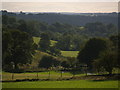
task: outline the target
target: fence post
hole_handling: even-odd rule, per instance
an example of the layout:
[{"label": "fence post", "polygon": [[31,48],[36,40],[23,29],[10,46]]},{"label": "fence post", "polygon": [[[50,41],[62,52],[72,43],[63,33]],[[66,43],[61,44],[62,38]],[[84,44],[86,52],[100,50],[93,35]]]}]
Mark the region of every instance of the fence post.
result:
[{"label": "fence post", "polygon": [[38,78],[38,71],[37,73],[37,80]]},{"label": "fence post", "polygon": [[[15,65],[14,62],[11,62],[12,66],[13,71],[15,69]],[[12,72],[12,81],[14,78],[14,72]]]},{"label": "fence post", "polygon": [[62,78],[62,69],[61,71],[61,80]]},{"label": "fence post", "polygon": [[50,79],[50,71],[49,69],[49,74],[48,79]]},{"label": "fence post", "polygon": [[12,73],[12,81],[14,78],[14,73]]}]

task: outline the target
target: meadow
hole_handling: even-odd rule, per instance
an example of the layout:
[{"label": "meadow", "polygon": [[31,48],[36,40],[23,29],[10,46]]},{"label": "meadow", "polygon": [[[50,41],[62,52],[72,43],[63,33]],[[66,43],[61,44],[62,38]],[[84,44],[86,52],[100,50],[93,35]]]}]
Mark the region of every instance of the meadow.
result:
[{"label": "meadow", "polygon": [[2,83],[2,87],[5,88],[118,88],[118,81],[97,81],[83,80],[70,80],[68,81],[40,81],[26,82],[16,82]]},{"label": "meadow", "polygon": [[67,57],[77,57],[77,56],[79,52],[80,51],[61,51],[61,55]]},{"label": "meadow", "polygon": [[[61,72],[50,71],[50,78],[49,76],[49,72],[42,72],[36,73],[38,72],[30,73],[14,73],[14,77],[13,81],[14,80],[29,79],[39,79],[39,81],[30,81],[14,82],[3,82],[2,85],[3,88],[118,88],[118,81],[116,80],[101,80],[85,79],[78,79],[80,78],[69,79],[73,77],[73,74],[69,72],[63,72],[62,75],[62,79],[61,76]],[[3,81],[10,81],[12,80],[11,76],[12,78],[12,73],[4,72],[2,72],[2,77]],[[76,74],[75,77],[83,77],[86,75],[84,74]],[[47,80],[44,79],[51,79],[49,80],[45,81]],[[37,77],[38,74],[38,78]],[[67,80],[68,78],[69,80]]]},{"label": "meadow", "polygon": [[[61,51],[61,55],[65,57],[77,57],[77,56],[79,52],[80,51]],[[39,37],[33,37],[34,42],[38,45],[39,42],[41,38]],[[54,46],[57,42],[58,41],[50,40],[51,42],[51,46]]]},{"label": "meadow", "polygon": [[[14,73],[14,79],[13,80],[22,79],[48,79],[49,77],[49,72],[37,72],[39,73],[35,72],[29,73],[25,72],[27,73]],[[54,72],[56,71],[50,71],[50,79],[57,79],[61,78],[61,72],[59,71]],[[8,80],[6,81],[11,80],[12,80],[12,77],[12,73],[4,72],[2,74],[2,80],[4,81]],[[62,72],[62,78],[69,78],[73,77],[73,74],[69,72]],[[85,74],[78,74],[75,76],[82,76]]]},{"label": "meadow", "polygon": [[[38,45],[41,38],[39,37],[33,37],[34,42]],[[50,39],[51,45],[52,46],[56,45],[54,44],[57,43],[57,41],[51,40]]]}]

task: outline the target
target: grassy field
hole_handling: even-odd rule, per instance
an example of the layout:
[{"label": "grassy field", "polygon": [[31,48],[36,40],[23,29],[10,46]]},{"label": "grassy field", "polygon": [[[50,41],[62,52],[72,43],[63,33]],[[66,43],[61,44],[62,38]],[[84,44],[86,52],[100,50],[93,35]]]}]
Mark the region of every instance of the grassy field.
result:
[{"label": "grassy field", "polygon": [[80,51],[61,51],[62,56],[69,57],[77,57],[77,56],[79,52]]},{"label": "grassy field", "polygon": [[[61,51],[61,54],[66,57],[76,57],[77,56],[79,51]],[[39,43],[40,39],[40,37],[33,37],[34,42],[37,44]],[[58,41],[50,40],[51,42],[51,46],[54,46],[57,42]]]},{"label": "grassy field", "polygon": [[33,37],[34,43],[38,44],[40,40],[40,38],[38,37]]},{"label": "grassy field", "polygon": [[[34,42],[37,44],[39,43],[40,39],[40,37],[33,37]],[[57,41],[51,40],[50,39],[51,43],[51,47],[52,46],[56,45],[54,44],[57,43]]]},{"label": "grassy field", "polygon": [[72,80],[68,81],[40,81],[26,82],[16,82],[2,83],[3,88],[118,88],[118,81],[97,81],[83,80]]},{"label": "grassy field", "polygon": [[[14,73],[14,80],[19,79],[36,79],[37,77],[37,73]],[[50,79],[57,79],[61,77],[61,72],[50,71]],[[2,75],[2,80],[6,81],[7,80],[12,80],[12,73],[3,72]],[[39,72],[38,74],[38,78],[41,79],[48,79],[49,76],[49,72]],[[63,72],[62,74],[62,78],[71,78],[73,75],[69,72]],[[82,76],[85,74],[78,74],[75,76]]]}]

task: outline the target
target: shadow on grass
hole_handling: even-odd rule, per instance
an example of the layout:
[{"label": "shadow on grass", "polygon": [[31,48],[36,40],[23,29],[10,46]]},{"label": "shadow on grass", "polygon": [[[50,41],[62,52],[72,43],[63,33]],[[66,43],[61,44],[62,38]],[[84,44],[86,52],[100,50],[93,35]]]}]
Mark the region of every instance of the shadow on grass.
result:
[{"label": "shadow on grass", "polygon": [[70,78],[65,78],[63,79],[60,78],[56,79],[21,79],[11,80],[1,81],[5,83],[6,82],[18,82],[31,81],[60,81],[67,80],[65,81],[69,80],[73,80]]}]

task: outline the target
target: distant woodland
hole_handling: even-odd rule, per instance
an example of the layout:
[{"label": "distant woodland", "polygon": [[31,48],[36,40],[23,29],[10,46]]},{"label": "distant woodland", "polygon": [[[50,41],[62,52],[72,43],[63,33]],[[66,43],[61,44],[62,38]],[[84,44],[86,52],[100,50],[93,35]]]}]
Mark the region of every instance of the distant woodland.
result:
[{"label": "distant woodland", "polygon": [[[35,54],[39,51],[39,52],[43,52],[49,54],[49,55],[44,56],[37,64],[39,68],[45,68],[47,69],[53,66],[55,67],[60,66],[64,67],[64,69],[76,69],[76,67],[81,67],[81,65],[86,65],[88,66],[88,70],[93,70],[93,68],[97,70],[97,72],[104,71],[104,70],[112,74],[113,67],[114,68],[119,68],[119,64],[117,63],[118,47],[119,47],[118,42],[119,38],[117,21],[118,17],[117,13],[95,14],[87,14],[83,15],[77,14],[72,14],[50,13],[26,13],[22,12],[18,13],[9,12],[5,11],[1,11],[2,13],[2,33],[3,57],[3,62],[4,68],[2,68],[6,71],[10,71],[8,67],[10,67],[9,63],[13,62],[15,65],[15,70],[19,68],[25,64],[31,64],[33,60]],[[74,58],[72,57],[65,57],[61,56],[61,51],[79,51],[78,56]],[[36,44],[33,39],[33,37],[39,37],[40,41]],[[55,43],[51,45],[51,40],[57,43]],[[73,61],[70,60],[75,60]]]}]

